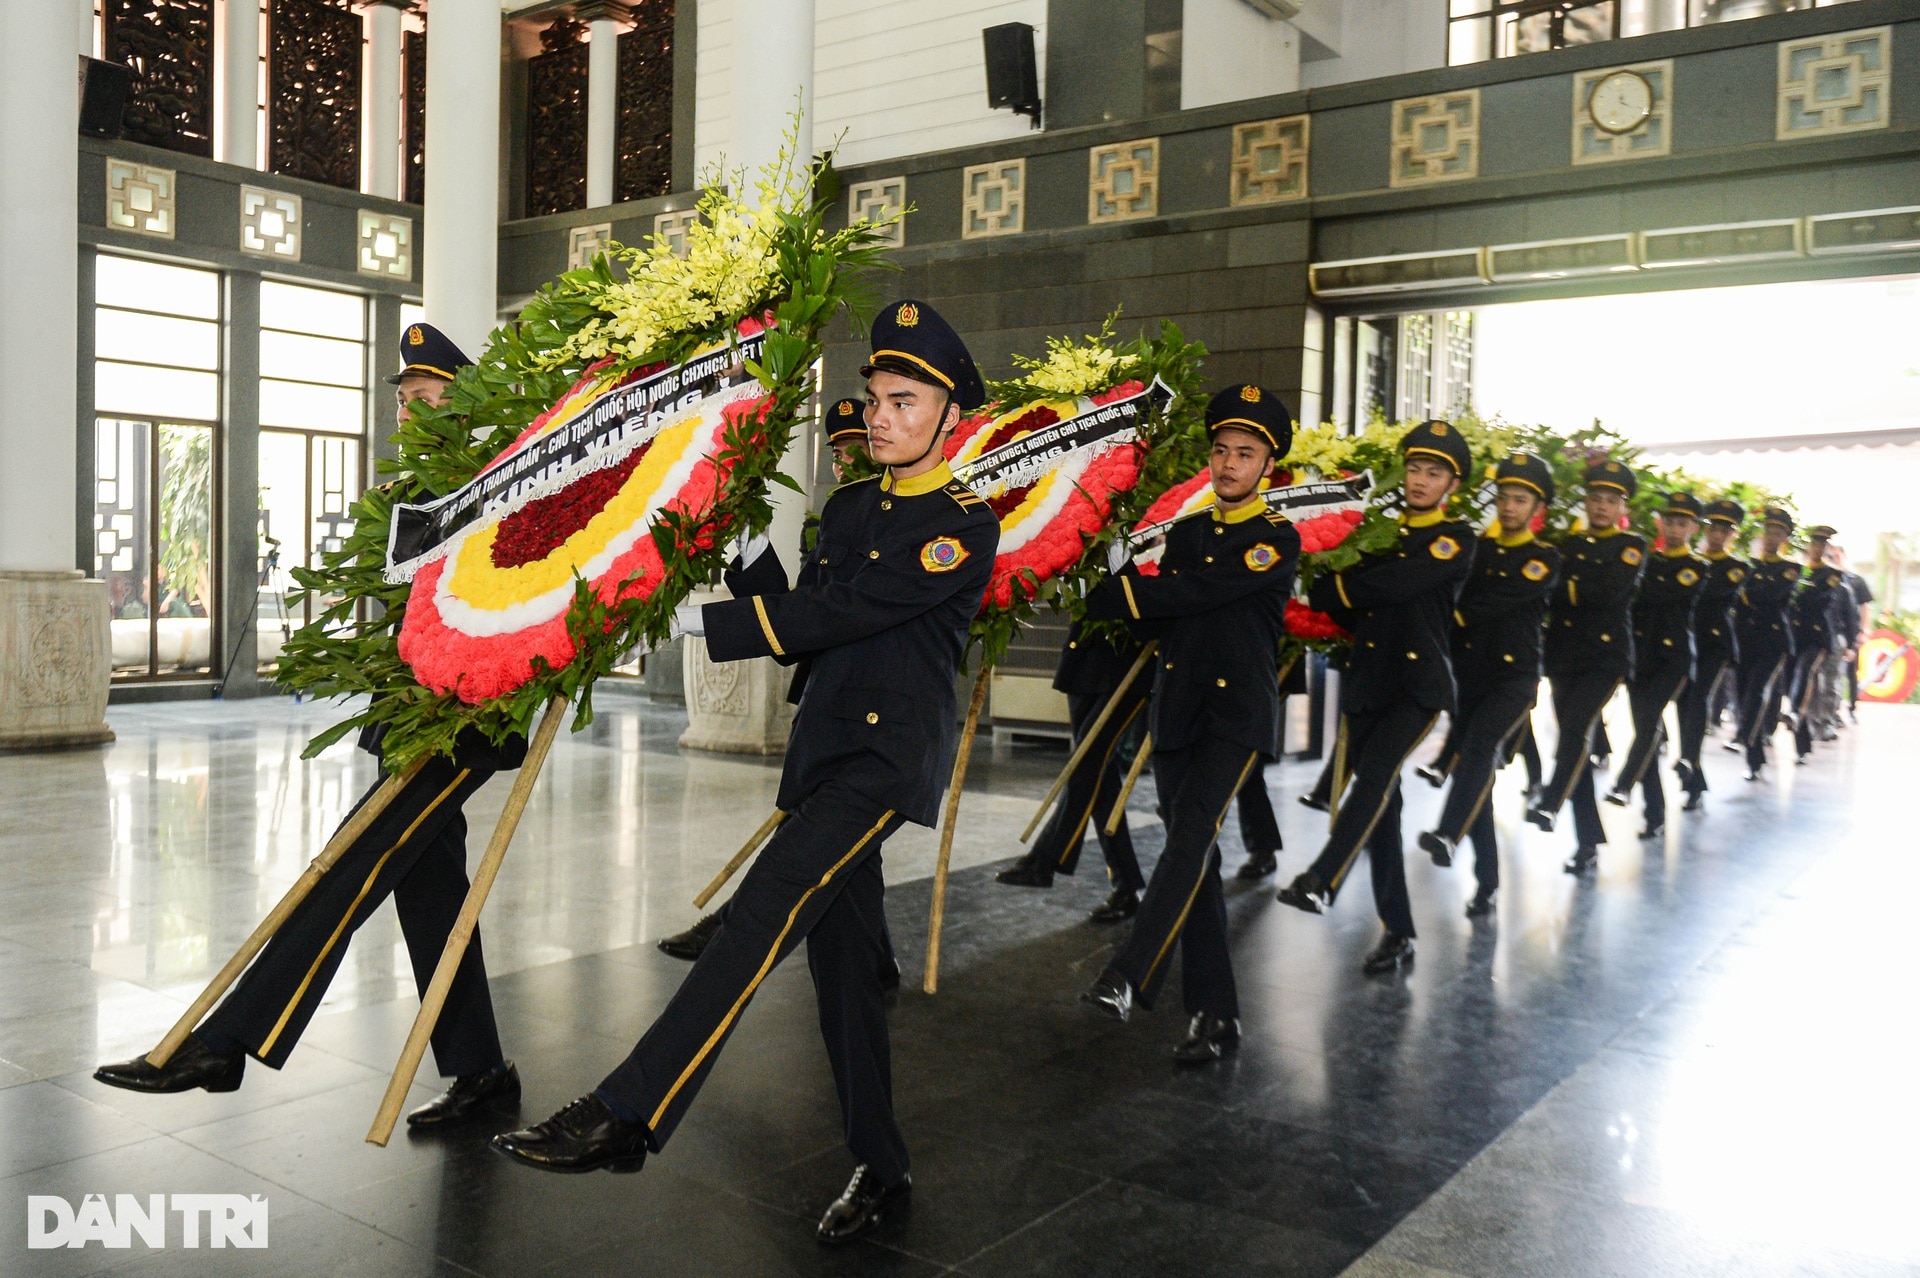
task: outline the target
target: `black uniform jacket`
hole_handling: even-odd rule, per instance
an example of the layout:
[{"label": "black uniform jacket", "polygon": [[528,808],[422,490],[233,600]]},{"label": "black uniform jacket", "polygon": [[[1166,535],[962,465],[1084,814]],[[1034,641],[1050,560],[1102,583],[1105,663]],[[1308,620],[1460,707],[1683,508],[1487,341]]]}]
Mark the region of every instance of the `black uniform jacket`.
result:
[{"label": "black uniform jacket", "polygon": [[818,538],[791,591],[773,591],[706,605],[701,612],[709,655],[718,662],[765,656],[799,666],[788,696],[799,706],[790,737],[776,806],[788,812],[831,776],[918,825],[934,825],[958,738],[953,687],[969,624],[979,607],[993,568],[999,522],[983,499],[958,482],[944,463],[931,472],[900,482],[888,474],[836,488],[822,510]]},{"label": "black uniform jacket", "polygon": [[1695,652],[1694,631],[1697,603],[1704,585],[1707,562],[1682,549],[1654,555],[1646,566],[1633,607],[1633,627],[1637,664],[1636,677],[1642,680],[1693,677]]},{"label": "black uniform jacket", "polygon": [[1705,556],[1705,578],[1695,610],[1695,636],[1697,661],[1702,667],[1717,662],[1738,661],[1738,650],[1732,613],[1734,603],[1748,570],[1747,563],[1729,553],[1723,552],[1717,556],[1710,553]]},{"label": "black uniform jacket", "polygon": [[1801,575],[1801,565],[1776,555],[1761,557],[1752,561],[1736,599],[1734,614],[1735,627],[1741,661],[1768,664],[1793,655],[1795,648],[1789,613],[1791,600]]},{"label": "black uniform jacket", "polygon": [[1143,576],[1132,563],[1088,595],[1088,616],[1124,618],[1141,623],[1140,633],[1160,640],[1149,727],[1156,750],[1181,749],[1209,735],[1272,757],[1278,755],[1281,724],[1276,662],[1300,550],[1299,534],[1285,517],[1269,512],[1262,502],[1252,502],[1224,515],[1216,507],[1187,517],[1169,529],[1158,576]]},{"label": "black uniform jacket", "polygon": [[1823,563],[1806,572],[1802,586],[1791,599],[1791,612],[1796,652],[1837,651],[1850,643],[1857,625],[1857,610],[1845,572]]},{"label": "black uniform jacket", "polygon": [[[1083,622],[1077,621],[1071,626],[1067,642],[1062,650],[1052,685],[1057,691],[1072,695],[1093,696],[1110,695],[1137,660],[1143,643],[1129,632],[1123,643],[1117,644],[1108,636],[1117,627],[1102,627],[1098,633],[1089,633]],[[1151,686],[1152,672],[1150,667],[1135,679],[1136,687]]]},{"label": "black uniform jacket", "polygon": [[1630,609],[1646,556],[1646,541],[1637,535],[1609,528],[1597,534],[1590,532],[1570,536],[1561,544],[1562,574],[1554,593],[1544,647],[1544,665],[1547,675],[1564,677],[1586,673],[1611,674],[1622,680],[1632,677],[1634,656]]},{"label": "black uniform jacket", "polygon": [[1503,679],[1518,677],[1537,682],[1541,675],[1542,629],[1547,605],[1559,571],[1559,552],[1526,532],[1512,541],[1499,534],[1497,524],[1494,531],[1481,539],[1475,552],[1472,572],[1462,588],[1456,605],[1452,652],[1455,676],[1463,696],[1470,696]]},{"label": "black uniform jacket", "polygon": [[1365,555],[1355,566],[1315,580],[1308,600],[1354,635],[1342,681],[1341,710],[1347,713],[1364,713],[1406,698],[1432,711],[1452,711],[1456,705],[1456,687],[1451,665],[1451,638],[1457,597],[1473,566],[1476,539],[1469,524],[1433,514],[1403,519],[1399,542],[1393,550]]}]

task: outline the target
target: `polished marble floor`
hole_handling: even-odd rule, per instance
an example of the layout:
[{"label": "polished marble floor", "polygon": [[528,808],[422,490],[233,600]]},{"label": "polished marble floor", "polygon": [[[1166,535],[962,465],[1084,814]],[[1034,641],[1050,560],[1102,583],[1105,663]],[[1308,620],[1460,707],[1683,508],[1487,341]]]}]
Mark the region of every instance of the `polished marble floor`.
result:
[{"label": "polished marble floor", "polygon": [[[1580,885],[1558,871],[1568,840],[1522,827],[1511,775],[1498,795],[1508,884],[1494,919],[1462,918],[1472,876],[1408,860],[1421,952],[1410,973],[1370,980],[1356,969],[1375,932],[1363,889],[1319,920],[1284,909],[1263,886],[1228,888],[1248,1039],[1237,1060],[1176,1074],[1164,1056],[1183,1026],[1171,1007],[1122,1027],[1085,1018],[1074,1004],[1115,938],[1082,920],[1105,889],[1096,871],[1036,893],[991,882],[1062,756],[1043,747],[982,743],[962,809],[939,995],[917,992],[935,836],[910,828],[886,847],[890,915],[909,977],[894,1018],[896,1097],[916,1164],[914,1212],[844,1252],[818,1249],[809,1222],[848,1174],[803,964],[770,978],[673,1143],[637,1177],[543,1178],[486,1152],[485,1131],[371,1147],[362,1138],[416,1004],[390,906],[365,927],[288,1069],[251,1068],[239,1093],[143,1098],[95,1085],[91,1066],[149,1048],[302,867],[371,776],[369,760],[342,746],[303,764],[300,746],[337,708],[272,701],[115,707],[116,745],[97,751],[0,759],[0,1274],[816,1273],[1481,1275],[1920,1274],[1920,1097],[1907,913],[1920,890],[1913,835],[1920,713],[1875,708],[1810,766],[1745,786],[1735,757],[1711,750],[1712,809],[1641,846],[1635,812],[1606,809],[1613,836],[1597,880]],[[539,1117],[593,1084],[624,1053],[685,971],[649,944],[694,917],[688,900],[768,810],[778,762],[679,752],[674,708],[610,695],[590,730],[557,746],[483,922],[502,1033],[526,1080],[525,1112]],[[272,1206],[266,1251],[184,1250],[27,1249],[27,1195],[262,1193]],[[1325,822],[1291,802],[1315,770],[1293,762],[1268,771],[1296,871]],[[1133,800],[1142,853],[1158,851],[1150,784]],[[473,828],[487,829],[506,789],[498,782],[469,806]],[[1409,829],[1433,814],[1434,793],[1410,784]],[[1230,820],[1222,843],[1230,869],[1242,854]]]}]

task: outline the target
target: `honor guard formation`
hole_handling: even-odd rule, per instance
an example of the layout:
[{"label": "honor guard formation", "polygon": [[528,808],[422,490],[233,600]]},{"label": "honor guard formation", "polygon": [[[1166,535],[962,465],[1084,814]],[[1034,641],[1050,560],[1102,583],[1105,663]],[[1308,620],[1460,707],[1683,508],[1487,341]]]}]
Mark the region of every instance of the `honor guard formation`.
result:
[{"label": "honor guard formation", "polygon": [[[1237,798],[1247,881],[1279,874],[1284,853],[1263,773],[1280,756],[1287,695],[1305,691],[1308,660],[1288,639],[1289,606],[1314,609],[1351,638],[1338,667],[1338,729],[1318,785],[1298,799],[1329,817],[1326,838],[1277,888],[1277,902],[1316,916],[1331,910],[1363,855],[1380,933],[1363,971],[1386,977],[1414,962],[1417,929],[1404,873],[1403,773],[1409,768],[1445,793],[1436,824],[1414,840],[1439,868],[1471,846],[1475,927],[1494,913],[1502,873],[1495,818],[1497,773],[1519,757],[1527,768],[1523,819],[1551,833],[1572,808],[1567,874],[1591,877],[1607,840],[1599,804],[1642,804],[1642,839],[1661,837],[1669,818],[1663,769],[1672,768],[1686,814],[1706,810],[1705,741],[1718,730],[1761,784],[1783,724],[1799,764],[1842,729],[1866,597],[1834,549],[1832,526],[1806,528],[1798,554],[1790,512],[1674,490],[1636,508],[1641,478],[1622,458],[1582,455],[1572,474],[1531,451],[1476,457],[1465,432],[1445,420],[1422,421],[1399,438],[1398,482],[1369,495],[1398,525],[1335,571],[1308,562],[1297,526],[1265,499],[1295,441],[1292,409],[1269,388],[1235,383],[1213,393],[1204,413],[1210,498],[1164,529],[1164,544],[1117,547],[1069,630],[1052,686],[1065,695],[1075,752],[1046,825],[997,882],[1037,890],[1077,872],[1086,839],[1096,839],[1110,891],[1091,917],[1115,943],[1080,1005],[1116,1022],[1156,1005],[1178,961],[1186,1037],[1172,1050],[1175,1066],[1202,1069],[1239,1049],[1242,1015],[1229,940],[1219,833]],[[703,636],[712,662],[766,657],[790,669],[793,716],[770,838],[724,904],[658,945],[692,965],[660,1016],[570,1104],[491,1143],[506,1158],[545,1173],[635,1172],[672,1139],[763,981],[803,944],[854,1176],[816,1225],[821,1242],[844,1243],[905,1208],[913,1165],[895,1114],[888,1010],[902,976],[886,919],[882,848],[903,825],[935,826],[960,742],[956,679],[1001,537],[995,508],[950,470],[943,445],[988,393],[965,342],[930,305],[908,299],[886,307],[872,326],[864,395],[828,404],[822,425],[837,484],[795,548],[745,541],[724,577],[733,598],[680,611],[679,630]],[[520,768],[529,740],[475,738],[381,783],[398,793],[352,836],[238,980],[170,1055],[99,1066],[100,1082],[148,1094],[240,1088],[248,1058],[281,1069],[370,913],[392,894],[423,999],[469,887],[463,805],[494,774]],[[430,1043],[446,1090],[407,1117],[414,1128],[448,1127],[519,1100],[521,1077],[502,1051],[477,934],[462,956]],[[400,407],[439,403],[467,356],[424,322],[401,334]],[[1149,868],[1137,854],[1126,798],[1148,762],[1164,843]],[[1552,756],[1545,776],[1533,733],[1544,675]],[[1741,540],[1750,517],[1760,525],[1756,554]]]}]

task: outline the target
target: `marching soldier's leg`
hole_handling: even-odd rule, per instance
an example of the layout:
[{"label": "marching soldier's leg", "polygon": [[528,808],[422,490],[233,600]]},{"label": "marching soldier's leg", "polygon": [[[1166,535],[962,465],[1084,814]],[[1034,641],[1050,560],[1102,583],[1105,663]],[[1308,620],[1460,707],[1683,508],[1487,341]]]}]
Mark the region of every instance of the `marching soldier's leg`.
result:
[{"label": "marching soldier's leg", "polygon": [[1239,1038],[1237,988],[1232,967],[1220,870],[1220,856],[1217,847],[1208,855],[1207,868],[1181,936],[1181,963],[1184,1007],[1190,1018],[1186,1038],[1172,1050],[1175,1061],[1182,1065],[1200,1065],[1215,1061],[1237,1049]]},{"label": "marching soldier's leg", "polygon": [[1217,876],[1217,859],[1212,856],[1219,830],[1234,795],[1260,757],[1255,751],[1210,737],[1193,746],[1155,754],[1153,762],[1167,824],[1166,841],[1126,943],[1107,970],[1123,978],[1141,1005],[1152,1008],[1171,963],[1173,948],[1189,918],[1209,872]]},{"label": "marching soldier's leg", "polygon": [[1348,762],[1354,773],[1324,848],[1311,866],[1278,895],[1280,900],[1311,913],[1331,904],[1377,824],[1385,818],[1406,759],[1431,729],[1437,715],[1409,701],[1400,701],[1373,713],[1345,715]]},{"label": "marching soldier's leg", "polygon": [[[464,815],[456,811],[394,890],[395,907],[409,951],[418,990],[423,998],[471,885],[466,870],[466,826]],[[493,1069],[504,1062],[486,976],[480,933],[476,928],[459,965],[431,1039],[436,1065],[442,1077],[462,1077]]]},{"label": "marching soldier's leg", "polygon": [[[1030,851],[996,878],[1000,882],[1020,886],[1050,886],[1054,873],[1075,874],[1087,828],[1102,825],[1122,783],[1115,759],[1117,747],[1144,707],[1144,699],[1131,695],[1119,705],[1070,776],[1055,808]],[[1076,749],[1107,702],[1107,695],[1069,694],[1069,713],[1073,739]],[[1100,808],[1100,792],[1107,792],[1106,808]]]},{"label": "marching soldier's leg", "polygon": [[1543,785],[1543,769],[1541,756],[1531,722],[1531,706],[1529,714],[1522,726],[1516,748],[1517,752],[1524,762],[1528,791],[1539,792]]},{"label": "marching soldier's leg", "polygon": [[1624,806],[1634,785],[1640,781],[1654,756],[1660,737],[1661,718],[1665,703],[1664,696],[1668,686],[1664,680],[1643,679],[1629,683],[1629,702],[1634,731],[1633,741],[1615,774],[1607,801]]},{"label": "marching soldier's leg", "polygon": [[1466,911],[1469,918],[1491,913],[1493,900],[1500,883],[1496,826],[1491,803],[1482,805],[1467,833],[1473,847],[1476,892]]},{"label": "marching soldier's leg", "polygon": [[[356,929],[409,874],[449,822],[457,818],[466,799],[492,775],[458,767],[451,760],[437,756],[430,760],[300,903],[204,1025],[199,1037],[218,1050],[229,1044],[241,1047],[270,1067],[280,1068],[318,1007]],[[427,967],[439,959],[437,944]]]},{"label": "marching soldier's leg", "polygon": [[867,1165],[885,1184],[897,1183],[909,1173],[908,1152],[893,1116],[889,1032],[880,968],[892,958],[886,937],[881,856],[867,857],[807,936],[807,957],[816,992],[819,1020],[841,1106],[847,1143],[857,1165]]},{"label": "marching soldier's leg", "polygon": [[1524,680],[1514,679],[1496,684],[1457,716],[1455,729],[1462,743],[1440,819],[1434,830],[1420,836],[1420,845],[1441,865],[1451,865],[1454,848],[1476,828],[1479,813],[1490,810],[1491,794],[1497,768],[1503,764],[1530,715],[1535,686]]},{"label": "marching soldier's leg", "polygon": [[1697,670],[1697,677],[1684,685],[1676,701],[1676,715],[1678,730],[1676,770],[1688,799],[1686,808],[1693,811],[1698,805],[1697,796],[1704,793],[1707,788],[1700,760],[1706,733],[1710,702],[1717,694],[1724,663],[1702,661]]},{"label": "marching soldier's leg", "polygon": [[1258,879],[1277,870],[1277,855],[1284,845],[1267,787],[1264,760],[1251,770],[1236,796],[1238,824],[1247,859],[1236,873],[1240,879]]},{"label": "marching soldier's leg", "polygon": [[[1586,778],[1587,803],[1593,801],[1590,762],[1593,735],[1606,705],[1619,681],[1611,675],[1586,673],[1550,680],[1558,734],[1554,771],[1539,801],[1528,813],[1528,819],[1541,828],[1552,831],[1558,811],[1576,796],[1581,778]],[[1592,823],[1597,825],[1597,812]]]},{"label": "marching soldier's leg", "polygon": [[656,1153],[670,1137],[761,981],[807,936],[850,879],[901,823],[901,817],[839,782],[828,781],[801,802],[753,862],[728,907],[726,919],[676,993],[627,1058],[597,1087],[595,1095],[619,1119],[647,1127],[647,1146]]},{"label": "marching soldier's leg", "polygon": [[1392,937],[1412,939],[1415,934],[1404,870],[1403,842],[1401,826],[1403,799],[1401,784],[1396,776],[1380,820],[1376,822],[1367,842],[1371,882],[1378,916],[1387,933]]},{"label": "marching soldier's leg", "polygon": [[1140,868],[1131,837],[1130,827],[1124,812],[1113,834],[1106,833],[1106,823],[1125,783],[1118,748],[1133,728],[1143,721],[1150,689],[1140,689],[1141,680],[1134,687],[1129,690],[1129,701],[1117,708],[1109,723],[1110,739],[1094,747],[1103,752],[1103,762],[1098,776],[1090,818],[1116,895],[1130,893],[1136,897],[1145,887],[1146,880]]}]

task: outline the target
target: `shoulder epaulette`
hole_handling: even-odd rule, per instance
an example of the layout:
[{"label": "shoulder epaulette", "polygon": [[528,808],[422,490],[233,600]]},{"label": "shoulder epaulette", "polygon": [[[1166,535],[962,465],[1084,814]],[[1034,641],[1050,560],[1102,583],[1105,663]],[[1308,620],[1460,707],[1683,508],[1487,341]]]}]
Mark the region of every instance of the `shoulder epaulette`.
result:
[{"label": "shoulder epaulette", "polygon": [[1275,526],[1284,526],[1292,522],[1286,515],[1280,512],[1269,509],[1263,512],[1263,517],[1266,521]]},{"label": "shoulder epaulette", "polygon": [[944,487],[943,490],[963,508],[968,510],[988,505],[987,501],[962,482],[956,480]]}]

